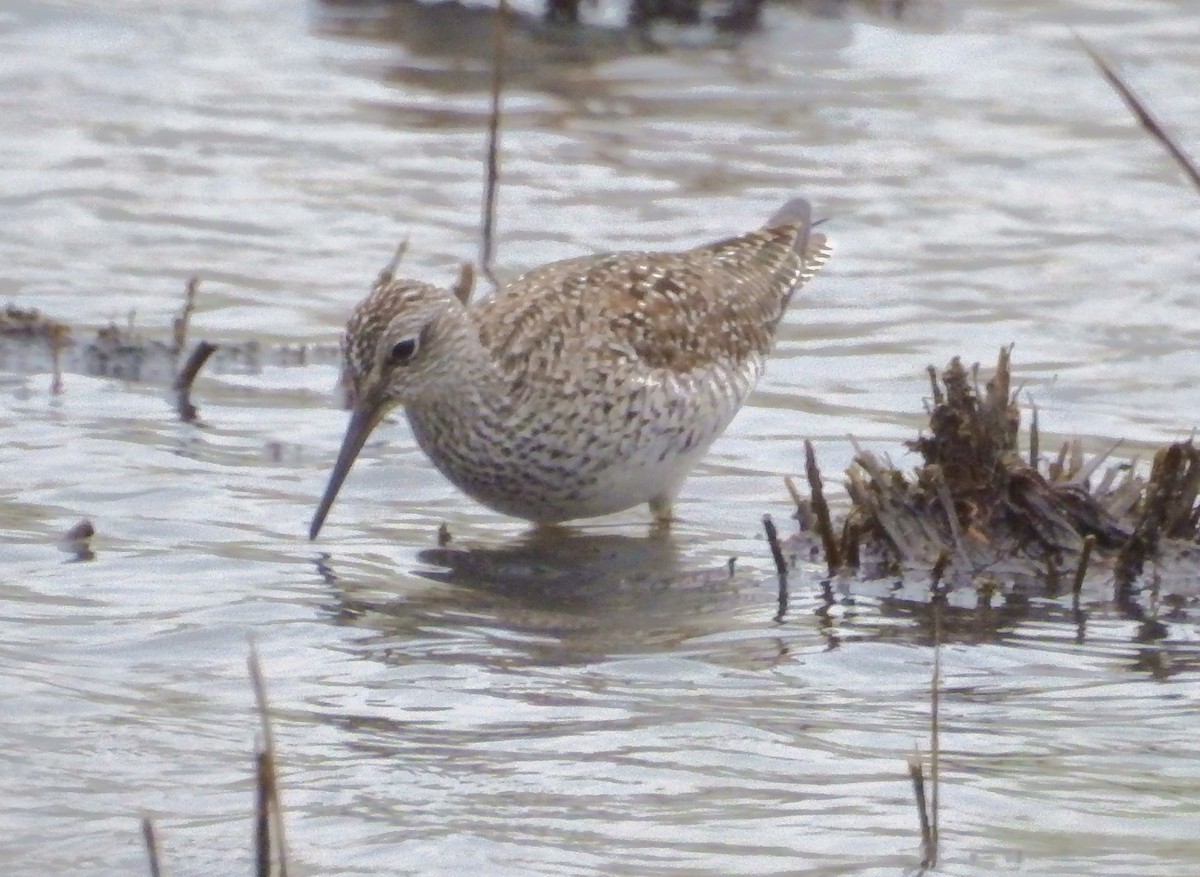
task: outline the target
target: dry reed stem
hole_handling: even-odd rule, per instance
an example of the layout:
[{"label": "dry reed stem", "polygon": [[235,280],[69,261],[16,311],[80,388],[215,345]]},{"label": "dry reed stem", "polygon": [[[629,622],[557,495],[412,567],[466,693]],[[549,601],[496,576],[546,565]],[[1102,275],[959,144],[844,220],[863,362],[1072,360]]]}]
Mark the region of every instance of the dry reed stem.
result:
[{"label": "dry reed stem", "polygon": [[1096,538],[1094,534],[1089,534],[1084,539],[1079,560],[1072,583],[1072,593],[1075,600],[1079,600],[1091,555],[1096,543]]},{"label": "dry reed stem", "polygon": [[472,296],[474,288],[475,278],[474,265],[470,262],[463,262],[460,267],[459,277],[453,289],[453,293],[463,306],[468,305]]},{"label": "dry reed stem", "polygon": [[785,487],[797,509],[797,514],[803,514],[805,510],[806,506],[804,499],[795,484],[794,479],[790,476],[784,476],[784,481]]},{"label": "dry reed stem", "polygon": [[151,818],[143,817],[141,821],[142,832],[147,852],[151,877],[161,877],[161,871],[160,856],[156,833]]},{"label": "dry reed stem", "polygon": [[821,476],[815,457],[815,451],[811,440],[805,440],[806,474],[810,489],[812,506],[816,518],[818,531],[824,548],[829,576],[835,575],[841,566],[839,549],[833,531],[829,509],[824,497]]},{"label": "dry reed stem", "polygon": [[945,398],[938,379],[938,374],[936,368],[931,364],[927,366],[927,373],[930,379],[933,408],[944,404]]},{"label": "dry reed stem", "polygon": [[[763,526],[776,568],[778,582],[777,611],[774,617],[775,623],[782,623],[787,613],[789,598],[788,565],[781,546],[776,528],[770,515],[763,515]],[[729,571],[731,578],[734,574],[735,558],[731,558],[729,562]]]},{"label": "dry reed stem", "polygon": [[497,190],[499,179],[499,145],[501,110],[509,13],[508,0],[499,0],[495,18],[491,88],[491,104],[488,123],[488,136],[486,156],[486,172],[483,205],[480,260],[481,271],[496,289],[499,285],[495,277],[493,268],[494,250],[494,234]]},{"label": "dry reed stem", "polygon": [[1166,131],[1144,103],[1101,54],[1079,35],[1075,34],[1076,39],[1090,57],[1109,84],[1119,95],[1143,128],[1162,145],[1189,179],[1193,186],[1200,192],[1200,171],[1190,157]]},{"label": "dry reed stem", "polygon": [[183,307],[177,317],[173,320],[172,329],[172,339],[171,352],[176,359],[180,356],[186,345],[186,339],[191,315],[194,310],[199,281],[198,277],[193,276],[187,281],[185,289],[185,299]]},{"label": "dry reed stem", "polygon": [[770,515],[763,515],[762,521],[764,529],[778,575],[783,579],[788,575],[788,565],[782,549],[776,528]]},{"label": "dry reed stem", "polygon": [[381,271],[377,277],[376,284],[380,286],[384,286],[391,283],[408,248],[410,240],[406,237],[398,242],[397,246],[391,258]]},{"label": "dry reed stem", "polygon": [[[275,747],[264,678],[255,644],[251,639],[248,668],[259,714],[263,735],[263,749],[259,754],[260,768],[257,773],[260,782],[259,793],[266,796],[269,806],[271,827],[275,840],[280,877],[287,877],[287,849],[282,810],[275,767]],[[269,859],[269,847],[267,853]]]}]

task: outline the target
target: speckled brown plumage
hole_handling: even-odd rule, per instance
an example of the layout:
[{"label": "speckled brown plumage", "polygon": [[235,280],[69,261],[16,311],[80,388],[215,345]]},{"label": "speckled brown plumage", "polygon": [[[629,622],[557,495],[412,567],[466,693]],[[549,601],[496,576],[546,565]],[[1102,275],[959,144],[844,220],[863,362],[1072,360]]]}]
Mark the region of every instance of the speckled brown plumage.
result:
[{"label": "speckled brown plumage", "polygon": [[454,294],[431,285],[383,277],[352,315],[345,333],[346,375],[357,409],[313,530],[314,535],[364,437],[388,408],[403,404],[420,447],[453,483],[491,508],[537,522],[554,522],[604,514],[647,502],[664,518],[684,477],[737,412],[760,374],[777,326],[792,295],[829,256],[824,236],[811,232],[808,204],[800,199],[786,204],[762,229],[678,253],[630,252],[579,257],[534,268],[486,299],[465,306]]}]

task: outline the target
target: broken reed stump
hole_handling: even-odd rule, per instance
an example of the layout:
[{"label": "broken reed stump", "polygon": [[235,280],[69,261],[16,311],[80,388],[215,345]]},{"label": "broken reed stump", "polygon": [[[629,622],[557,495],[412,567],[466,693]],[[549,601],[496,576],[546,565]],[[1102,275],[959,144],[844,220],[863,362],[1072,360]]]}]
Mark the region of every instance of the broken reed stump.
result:
[{"label": "broken reed stump", "polygon": [[[819,514],[811,524],[829,562],[864,576],[859,557],[873,558],[873,578],[907,575],[926,579],[935,567],[948,585],[1056,581],[1061,571],[1074,571],[1073,591],[1077,594],[1088,571],[1106,574],[1119,595],[1131,593],[1149,561],[1161,568],[1173,557],[1191,558],[1200,535],[1200,448],[1190,441],[1173,444],[1157,452],[1148,476],[1138,475],[1136,462],[1112,462],[1115,445],[1086,461],[1080,441],[1067,442],[1050,457],[1040,455],[1036,416],[1032,422],[1027,453],[1021,453],[1021,418],[1010,371],[1011,346],[1001,349],[994,372],[981,388],[978,365],[968,369],[956,356],[940,374],[930,366],[931,394],[928,431],[907,444],[922,461],[912,472],[900,471],[887,459],[859,447],[845,478],[851,506],[838,527]],[[813,490],[811,503],[794,495],[801,509],[820,506],[820,472],[807,444],[806,465]],[[1178,586],[1200,595],[1195,558]]]}]

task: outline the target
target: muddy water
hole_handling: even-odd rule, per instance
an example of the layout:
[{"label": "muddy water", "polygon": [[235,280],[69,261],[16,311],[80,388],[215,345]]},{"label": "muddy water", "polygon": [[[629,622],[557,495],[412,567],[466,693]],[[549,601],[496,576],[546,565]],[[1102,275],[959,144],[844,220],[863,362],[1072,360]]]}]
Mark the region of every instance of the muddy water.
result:
[{"label": "muddy water", "polygon": [[[753,226],[789,195],[803,192],[828,216],[837,254],[789,316],[763,388],[686,487],[672,539],[648,541],[642,512],[629,512],[546,544],[457,494],[429,469],[402,423],[383,430],[365,452],[316,547],[303,534],[341,434],[333,363],[205,374],[195,387],[203,424],[181,425],[160,388],[68,375],[64,394],[51,398],[46,373],[0,375],[0,798],[0,873],[130,874],[144,867],[136,818],[155,816],[171,874],[239,873],[248,868],[249,752],[256,730],[244,665],[249,635],[259,643],[274,702],[294,870],[308,874],[898,874],[917,862],[916,820],[903,759],[926,736],[931,650],[924,611],[869,589],[822,599],[816,567],[801,571],[782,620],[759,516],[789,514],[779,475],[800,469],[799,438],[812,437],[830,473],[850,459],[850,437],[897,456],[918,422],[926,366],[957,354],[989,361],[1008,342],[1047,430],[1138,450],[1185,435],[1197,421],[1200,204],[1071,42],[1069,23],[1112,52],[1185,143],[1200,144],[1200,10],[1190,4],[1114,2],[919,4],[899,23],[866,6],[770,7],[762,33],[720,45],[647,49],[609,31],[548,42],[528,27],[513,37],[497,267],[504,273],[593,249],[691,244]],[[192,337],[271,344],[328,343],[399,237],[410,236],[407,272],[447,282],[476,249],[489,30],[480,12],[270,3],[261,1],[7,4],[0,18],[0,298],[89,327],[127,320],[162,339],[191,273],[204,279]],[[1180,617],[1153,631],[1095,606],[1082,618],[1055,601],[1017,599],[955,619],[943,657],[943,863],[947,873],[1192,875],[1200,858],[1197,625]],[[91,560],[60,550],[53,539],[83,516],[96,523]],[[455,540],[435,547],[443,521]]]}]

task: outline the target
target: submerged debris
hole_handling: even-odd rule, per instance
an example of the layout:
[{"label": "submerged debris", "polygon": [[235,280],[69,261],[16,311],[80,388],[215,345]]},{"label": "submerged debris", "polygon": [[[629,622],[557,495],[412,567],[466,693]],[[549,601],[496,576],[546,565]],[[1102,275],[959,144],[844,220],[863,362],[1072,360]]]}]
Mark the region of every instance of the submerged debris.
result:
[{"label": "submerged debris", "polygon": [[90,520],[83,519],[67,530],[58,540],[59,549],[65,553],[73,555],[73,561],[87,561],[95,559],[95,555],[91,548],[90,541],[95,534],[95,528]]},{"label": "submerged debris", "polygon": [[[1065,574],[1078,594],[1086,575],[1107,578],[1118,597],[1130,595],[1148,563],[1156,563],[1158,587],[1171,561],[1187,561],[1171,579],[1174,592],[1198,595],[1196,556],[1200,556],[1200,448],[1188,440],[1158,451],[1148,476],[1139,475],[1135,463],[1110,462],[1113,448],[1086,461],[1080,440],[1065,443],[1051,458],[1040,455],[1036,411],[1031,426],[1028,455],[1020,451],[1020,413],[1011,381],[1010,348],[1003,348],[992,377],[980,389],[977,365],[969,370],[955,357],[941,374],[930,368],[932,396],[928,432],[908,444],[923,460],[913,472],[903,472],[886,459],[859,448],[845,481],[851,505],[839,527],[818,514],[814,533],[795,537],[805,545],[822,544],[830,566],[865,578],[916,577],[928,581],[934,568],[950,587],[967,584],[991,589],[1035,580],[1049,587]],[[820,474],[810,452],[807,466],[814,507],[820,505]],[[801,521],[813,518],[801,504]]]},{"label": "submerged debris", "polygon": [[[179,377],[182,346],[180,331],[187,331],[178,318],[173,325],[169,341],[147,337],[130,325],[122,326],[113,323],[98,329],[75,327],[42,314],[36,309],[9,304],[0,308],[0,371],[24,374],[51,372],[56,375],[55,384],[61,384],[61,373],[76,374],[172,387]],[[258,374],[267,366],[298,367],[314,364],[332,364],[340,361],[340,350],[336,344],[306,345],[268,345],[252,339],[238,342],[221,342],[212,358],[210,370],[222,373]]]}]

